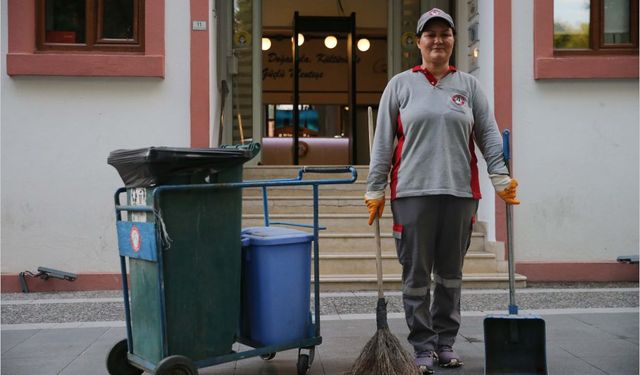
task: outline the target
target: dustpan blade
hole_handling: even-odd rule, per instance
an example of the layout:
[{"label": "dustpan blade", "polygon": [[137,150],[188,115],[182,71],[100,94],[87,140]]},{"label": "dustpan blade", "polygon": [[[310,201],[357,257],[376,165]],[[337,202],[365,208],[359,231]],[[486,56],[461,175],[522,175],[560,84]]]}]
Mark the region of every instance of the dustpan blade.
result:
[{"label": "dustpan blade", "polygon": [[547,375],[546,354],[546,343],[545,322],[542,318],[531,315],[494,315],[485,317],[484,324],[485,352],[485,375],[503,375],[528,374]]}]

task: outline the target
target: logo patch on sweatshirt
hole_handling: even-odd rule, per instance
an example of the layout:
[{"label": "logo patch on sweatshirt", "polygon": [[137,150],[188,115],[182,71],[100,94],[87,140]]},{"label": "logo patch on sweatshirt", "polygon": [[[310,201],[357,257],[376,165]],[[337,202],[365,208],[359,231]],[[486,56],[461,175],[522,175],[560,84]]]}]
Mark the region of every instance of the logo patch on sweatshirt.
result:
[{"label": "logo patch on sweatshirt", "polygon": [[453,103],[459,106],[463,106],[466,102],[467,100],[463,95],[457,94],[451,98],[451,99]]}]

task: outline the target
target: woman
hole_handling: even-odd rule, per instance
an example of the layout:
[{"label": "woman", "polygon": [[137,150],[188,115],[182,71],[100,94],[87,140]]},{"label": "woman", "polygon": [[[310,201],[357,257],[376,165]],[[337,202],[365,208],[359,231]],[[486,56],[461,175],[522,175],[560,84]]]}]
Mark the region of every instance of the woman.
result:
[{"label": "woman", "polygon": [[[477,80],[473,76],[459,71],[449,64],[455,41],[455,29],[452,17],[440,9],[434,8],[420,17],[417,26],[417,46],[421,52],[422,64],[393,77],[385,89],[380,101],[365,198],[369,213],[369,224],[383,213],[387,180],[390,173],[391,206],[394,222],[393,229],[399,261],[402,265],[403,301],[407,323],[410,330],[408,341],[413,345],[417,364],[424,373],[433,373],[434,360],[442,367],[458,367],[463,364],[453,347],[460,325],[460,295],[463,259],[469,245],[480,193],[474,145],[478,144],[486,160],[490,177],[498,195],[508,203],[519,204],[516,198],[517,181],[510,178],[502,154],[502,141],[495,119]],[[433,303],[430,307],[430,288],[432,271],[435,284]]]}]

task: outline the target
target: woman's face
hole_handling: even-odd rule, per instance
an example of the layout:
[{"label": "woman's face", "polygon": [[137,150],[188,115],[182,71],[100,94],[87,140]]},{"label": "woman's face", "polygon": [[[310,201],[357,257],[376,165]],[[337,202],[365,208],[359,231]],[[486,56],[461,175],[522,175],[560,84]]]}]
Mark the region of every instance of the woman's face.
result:
[{"label": "woman's face", "polygon": [[435,19],[428,22],[417,42],[417,46],[420,50],[424,62],[438,64],[448,64],[448,62],[452,53],[455,39],[454,36],[453,31],[448,23],[441,19]]}]

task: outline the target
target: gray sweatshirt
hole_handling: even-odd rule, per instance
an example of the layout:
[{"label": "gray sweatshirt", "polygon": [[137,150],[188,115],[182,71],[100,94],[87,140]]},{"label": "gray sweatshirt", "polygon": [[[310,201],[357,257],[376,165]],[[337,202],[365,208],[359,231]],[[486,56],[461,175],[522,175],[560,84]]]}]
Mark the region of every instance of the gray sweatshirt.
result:
[{"label": "gray sweatshirt", "polygon": [[447,75],[438,81],[427,71],[422,70],[418,66],[392,77],[382,95],[379,107],[367,186],[369,192],[384,191],[390,173],[391,187],[391,200],[403,197],[443,194],[481,199],[478,176],[477,161],[474,150],[476,142],[487,162],[489,174],[508,174],[502,155],[502,140],[493,114],[476,78],[452,67]]}]

